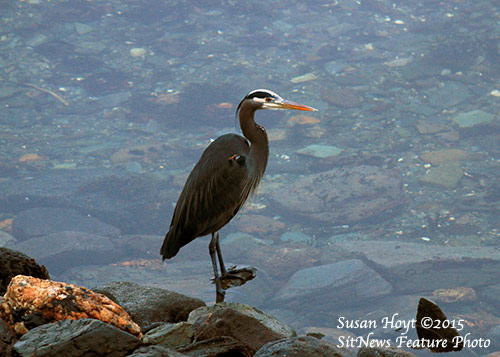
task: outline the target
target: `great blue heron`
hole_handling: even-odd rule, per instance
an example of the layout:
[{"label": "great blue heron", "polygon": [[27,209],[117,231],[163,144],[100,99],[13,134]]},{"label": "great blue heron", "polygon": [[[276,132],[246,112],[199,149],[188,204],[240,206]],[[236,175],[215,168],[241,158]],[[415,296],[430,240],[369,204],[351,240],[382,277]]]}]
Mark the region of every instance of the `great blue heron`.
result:
[{"label": "great blue heron", "polygon": [[[268,160],[269,148],[267,133],[263,127],[255,123],[254,118],[255,111],[261,109],[290,109],[306,111],[316,111],[315,108],[285,100],[271,90],[257,89],[249,93],[238,105],[237,112],[241,129],[244,137],[231,133],[220,136],[207,147],[188,177],[175,208],[171,224],[160,251],[163,260],[174,257],[182,247],[196,238],[210,234],[213,235],[209,244],[209,252],[213,266],[216,289],[216,303],[224,300],[224,291],[221,285],[221,279],[233,277],[225,268],[220,248],[218,231],[234,217],[250,195],[257,187],[265,171]],[[216,254],[219,262],[221,274],[218,273]]]}]

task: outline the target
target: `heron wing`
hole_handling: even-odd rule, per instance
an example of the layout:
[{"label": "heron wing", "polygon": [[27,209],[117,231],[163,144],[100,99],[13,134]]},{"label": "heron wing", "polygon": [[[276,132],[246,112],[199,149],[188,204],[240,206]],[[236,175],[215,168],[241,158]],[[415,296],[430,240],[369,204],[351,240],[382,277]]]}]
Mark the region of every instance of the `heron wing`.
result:
[{"label": "heron wing", "polygon": [[[165,239],[164,246],[169,245],[174,252],[172,256],[176,254],[179,249],[197,237],[216,232],[231,220],[245,201],[250,191],[246,187],[250,181],[249,177],[247,156],[249,152],[249,145],[246,139],[236,134],[227,134],[220,137],[210,144],[204,152],[190,174],[182,191],[176,206],[171,224],[170,230]],[[162,254],[167,248],[162,248]]]}]

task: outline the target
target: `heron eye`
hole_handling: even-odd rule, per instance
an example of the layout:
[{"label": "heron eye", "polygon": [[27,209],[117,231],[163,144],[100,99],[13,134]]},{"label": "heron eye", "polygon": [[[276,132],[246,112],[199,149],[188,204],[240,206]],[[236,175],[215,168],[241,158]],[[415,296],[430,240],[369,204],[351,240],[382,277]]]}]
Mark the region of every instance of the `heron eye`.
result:
[{"label": "heron eye", "polygon": [[273,98],[267,97],[265,99],[266,102],[270,102],[272,99]]}]

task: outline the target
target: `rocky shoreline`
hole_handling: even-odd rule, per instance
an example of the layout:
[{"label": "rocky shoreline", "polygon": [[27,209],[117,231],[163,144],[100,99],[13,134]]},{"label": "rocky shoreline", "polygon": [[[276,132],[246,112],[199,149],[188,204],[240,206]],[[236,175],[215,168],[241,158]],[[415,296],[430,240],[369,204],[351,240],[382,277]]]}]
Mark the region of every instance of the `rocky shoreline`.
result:
[{"label": "rocky shoreline", "polygon": [[[340,348],[333,343],[321,340],[321,334],[316,333],[309,336],[297,336],[295,331],[282,322],[258,309],[244,304],[226,302],[208,306],[202,300],[162,289],[149,287],[129,282],[113,282],[93,291],[79,286],[50,280],[45,268],[26,255],[1,247],[0,258],[3,266],[9,268],[2,271],[2,279],[0,309],[0,354],[4,356],[206,356],[356,356],[356,350]],[[364,349],[357,350],[357,356],[411,356],[414,354],[394,349]],[[29,276],[30,272],[42,278]]]}]

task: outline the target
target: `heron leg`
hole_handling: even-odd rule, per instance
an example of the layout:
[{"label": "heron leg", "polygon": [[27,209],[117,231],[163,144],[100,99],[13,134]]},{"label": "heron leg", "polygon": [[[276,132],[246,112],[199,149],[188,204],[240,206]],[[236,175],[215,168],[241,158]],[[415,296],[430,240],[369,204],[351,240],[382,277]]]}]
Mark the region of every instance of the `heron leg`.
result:
[{"label": "heron leg", "polygon": [[221,252],[219,241],[219,233],[217,232],[215,233],[216,237],[215,246],[219,262],[221,272],[221,276],[223,276],[227,274],[227,273]]},{"label": "heron leg", "polygon": [[217,266],[216,255],[221,250],[218,246],[218,232],[212,234],[212,238],[209,244],[209,252],[211,259],[214,272],[214,282],[216,286],[216,303],[223,302],[224,300],[225,293],[222,288],[219,274]]}]

